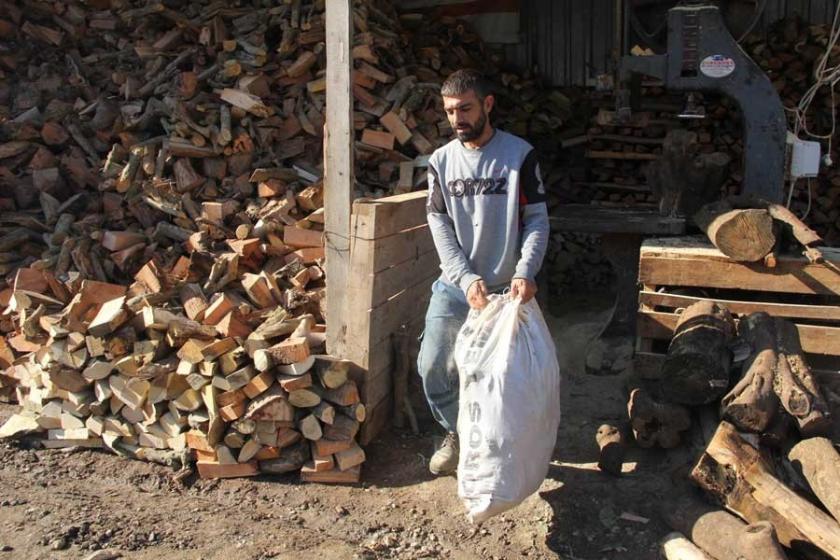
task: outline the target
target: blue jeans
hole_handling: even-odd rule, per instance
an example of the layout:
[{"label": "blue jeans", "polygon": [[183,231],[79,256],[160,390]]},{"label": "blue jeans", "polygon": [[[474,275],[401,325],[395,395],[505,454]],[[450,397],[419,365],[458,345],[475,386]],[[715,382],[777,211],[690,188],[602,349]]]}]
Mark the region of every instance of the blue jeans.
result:
[{"label": "blue jeans", "polygon": [[456,432],[459,394],[459,377],[453,354],[457,334],[467,317],[469,310],[465,295],[459,288],[437,280],[432,286],[432,293],[425,320],[425,326],[418,358],[418,371],[421,377],[426,398],[435,419],[449,432]]}]

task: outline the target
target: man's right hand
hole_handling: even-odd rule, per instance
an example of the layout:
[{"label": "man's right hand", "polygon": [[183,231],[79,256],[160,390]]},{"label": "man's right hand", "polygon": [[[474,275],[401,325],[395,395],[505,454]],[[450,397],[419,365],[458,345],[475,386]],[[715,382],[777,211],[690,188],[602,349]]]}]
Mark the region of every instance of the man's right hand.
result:
[{"label": "man's right hand", "polygon": [[485,282],[482,280],[475,280],[469,287],[467,293],[467,300],[470,307],[474,309],[483,309],[488,304],[487,293],[487,288]]}]

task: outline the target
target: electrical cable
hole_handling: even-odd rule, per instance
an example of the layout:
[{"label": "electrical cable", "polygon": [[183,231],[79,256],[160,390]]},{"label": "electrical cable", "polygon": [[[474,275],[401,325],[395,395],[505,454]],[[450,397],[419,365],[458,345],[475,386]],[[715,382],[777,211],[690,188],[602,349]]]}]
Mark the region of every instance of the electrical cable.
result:
[{"label": "electrical cable", "polygon": [[[840,41],[840,2],[838,2],[836,8],[826,49],[814,69],[814,82],[802,97],[796,107],[783,107],[787,112],[792,113],[793,125],[793,135],[799,139],[801,132],[812,138],[826,141],[828,150],[826,155],[830,158],[833,146],[833,139],[836,129],[835,86],[840,80],[840,64],[833,66],[829,66],[829,58],[834,48]],[[826,85],[830,88],[831,101],[831,125],[829,134],[817,134],[808,128],[807,114],[819,90]],[[807,187],[808,201],[803,220],[807,217],[811,210],[812,198],[810,179],[807,179]],[[797,178],[791,178],[786,207],[790,208]]]},{"label": "electrical cable", "polygon": [[[834,105],[836,84],[840,81],[840,64],[833,66],[828,66],[829,58],[834,48],[840,41],[840,2],[836,7],[828,42],[824,53],[814,69],[814,77],[815,81],[802,97],[795,108],[784,107],[786,111],[793,113],[794,129],[793,133],[798,138],[801,132],[813,138],[828,141],[828,154],[830,155],[833,143],[833,138],[836,128],[836,110]],[[813,132],[808,128],[807,113],[819,90],[825,86],[829,86],[832,101],[831,112],[831,128],[829,133],[821,135]]]}]

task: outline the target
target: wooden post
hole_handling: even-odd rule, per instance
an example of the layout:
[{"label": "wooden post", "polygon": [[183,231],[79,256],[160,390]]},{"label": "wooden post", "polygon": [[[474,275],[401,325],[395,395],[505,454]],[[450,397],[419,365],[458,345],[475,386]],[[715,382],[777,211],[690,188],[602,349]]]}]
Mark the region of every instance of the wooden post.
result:
[{"label": "wooden post", "polygon": [[353,163],[353,99],[351,77],[352,64],[353,20],[350,0],[331,0],[326,5],[326,32],[327,74],[324,170],[326,228],[326,270],[329,283],[327,290],[327,350],[330,354],[341,356],[345,335],[344,296],[349,268],[350,248],[349,240],[351,207],[354,188]]}]

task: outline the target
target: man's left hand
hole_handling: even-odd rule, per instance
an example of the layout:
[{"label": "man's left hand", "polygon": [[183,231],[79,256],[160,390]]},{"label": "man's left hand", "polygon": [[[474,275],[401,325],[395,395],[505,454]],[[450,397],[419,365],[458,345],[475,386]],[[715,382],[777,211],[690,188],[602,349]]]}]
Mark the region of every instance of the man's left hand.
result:
[{"label": "man's left hand", "polygon": [[514,298],[520,297],[523,303],[526,303],[534,297],[537,291],[536,283],[524,278],[514,278],[511,283],[511,296]]}]

